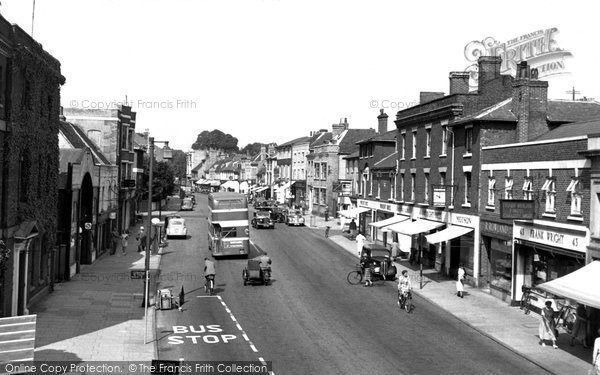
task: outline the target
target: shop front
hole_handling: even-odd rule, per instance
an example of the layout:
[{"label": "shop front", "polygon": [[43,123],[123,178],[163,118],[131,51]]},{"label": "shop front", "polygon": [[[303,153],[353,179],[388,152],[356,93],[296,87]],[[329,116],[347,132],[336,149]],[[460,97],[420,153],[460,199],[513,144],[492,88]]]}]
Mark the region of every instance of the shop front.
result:
[{"label": "shop front", "polygon": [[511,300],[513,255],[512,254],[512,242],[513,225],[499,222],[482,220],[480,223],[480,229],[482,240],[482,254],[486,254],[489,261],[486,267],[482,267],[483,279],[486,280],[492,295],[508,302]]},{"label": "shop front", "polygon": [[[395,234],[392,238],[388,237],[389,231],[385,229],[388,227],[386,226],[397,223],[392,221],[387,224],[386,220],[391,219],[398,214],[401,213],[400,205],[391,203],[387,203],[379,201],[365,200],[359,199],[357,203],[359,208],[367,209],[368,211],[361,216],[361,220],[359,222],[359,230],[369,236],[375,242],[379,242],[385,245],[394,242],[399,242],[397,237]],[[411,215],[403,215],[407,217]],[[383,222],[385,224],[377,224]]]},{"label": "shop front", "polygon": [[542,284],[562,277],[580,269],[585,265],[586,250],[589,240],[589,231],[586,227],[564,224],[560,226],[554,223],[534,220],[533,222],[515,221],[513,228],[514,247],[513,252],[513,284],[512,289],[513,301],[520,301],[522,294],[522,286],[531,287],[540,295],[538,299],[542,300],[548,297],[536,287]]}]

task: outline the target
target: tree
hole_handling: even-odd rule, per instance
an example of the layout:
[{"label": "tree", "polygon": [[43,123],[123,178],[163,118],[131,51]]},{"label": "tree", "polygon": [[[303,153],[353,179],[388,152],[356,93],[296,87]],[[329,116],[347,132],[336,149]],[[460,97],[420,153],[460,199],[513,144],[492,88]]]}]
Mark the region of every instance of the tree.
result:
[{"label": "tree", "polygon": [[210,131],[205,130],[198,135],[196,142],[192,145],[192,149],[196,150],[201,149],[220,149],[226,152],[238,152],[239,149],[237,143],[238,143],[238,139],[229,134],[226,134],[219,130],[217,129]]},{"label": "tree", "polygon": [[181,178],[186,178],[187,166],[187,157],[186,153],[180,150],[172,149],[172,157],[171,162],[173,169],[174,176]]},{"label": "tree", "polygon": [[259,154],[261,149],[261,146],[268,146],[265,144],[256,142],[247,145],[239,151],[241,152],[239,153],[245,154],[247,153],[251,156],[255,156]]},{"label": "tree", "polygon": [[172,194],[174,187],[174,173],[173,168],[170,163],[162,161],[154,164],[153,179],[153,198],[163,199]]}]

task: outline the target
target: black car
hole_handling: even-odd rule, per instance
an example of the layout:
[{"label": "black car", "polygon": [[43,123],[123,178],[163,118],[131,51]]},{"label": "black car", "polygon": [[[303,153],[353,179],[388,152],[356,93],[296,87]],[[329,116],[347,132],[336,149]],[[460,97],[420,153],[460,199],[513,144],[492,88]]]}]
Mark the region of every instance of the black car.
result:
[{"label": "black car", "polygon": [[260,212],[255,212],[255,214],[252,220],[251,221],[251,226],[255,228],[265,228],[274,229],[275,225],[274,221],[270,218],[270,213],[267,211],[258,211]]},{"label": "black car", "polygon": [[395,266],[393,265],[393,261],[391,256],[391,252],[392,251],[381,245],[372,243],[364,243],[361,253],[361,266],[365,267],[369,266],[372,271],[372,276],[386,279],[387,280],[395,280],[397,271]]}]

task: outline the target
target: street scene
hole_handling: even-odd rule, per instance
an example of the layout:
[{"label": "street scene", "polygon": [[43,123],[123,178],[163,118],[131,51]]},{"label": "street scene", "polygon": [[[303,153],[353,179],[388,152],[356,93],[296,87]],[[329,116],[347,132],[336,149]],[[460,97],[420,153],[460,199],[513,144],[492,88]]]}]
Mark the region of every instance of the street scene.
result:
[{"label": "street scene", "polygon": [[[595,21],[591,12],[558,4],[506,4],[504,9],[466,4],[404,4],[383,0],[370,4],[332,1],[302,4],[276,0],[206,2],[172,1],[7,1],[0,3],[0,297],[0,374],[600,374],[600,93],[595,82],[598,53],[592,45]],[[510,27],[504,21],[518,15],[537,14]]]}]

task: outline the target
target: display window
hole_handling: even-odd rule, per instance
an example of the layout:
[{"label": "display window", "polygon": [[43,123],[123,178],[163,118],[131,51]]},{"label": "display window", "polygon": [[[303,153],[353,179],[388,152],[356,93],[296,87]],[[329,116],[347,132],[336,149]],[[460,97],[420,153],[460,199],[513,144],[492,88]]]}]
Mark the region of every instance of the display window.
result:
[{"label": "display window", "polygon": [[490,245],[491,267],[492,275],[491,282],[491,286],[509,294],[511,290],[512,274],[512,249],[511,242],[494,238],[491,238]]}]

